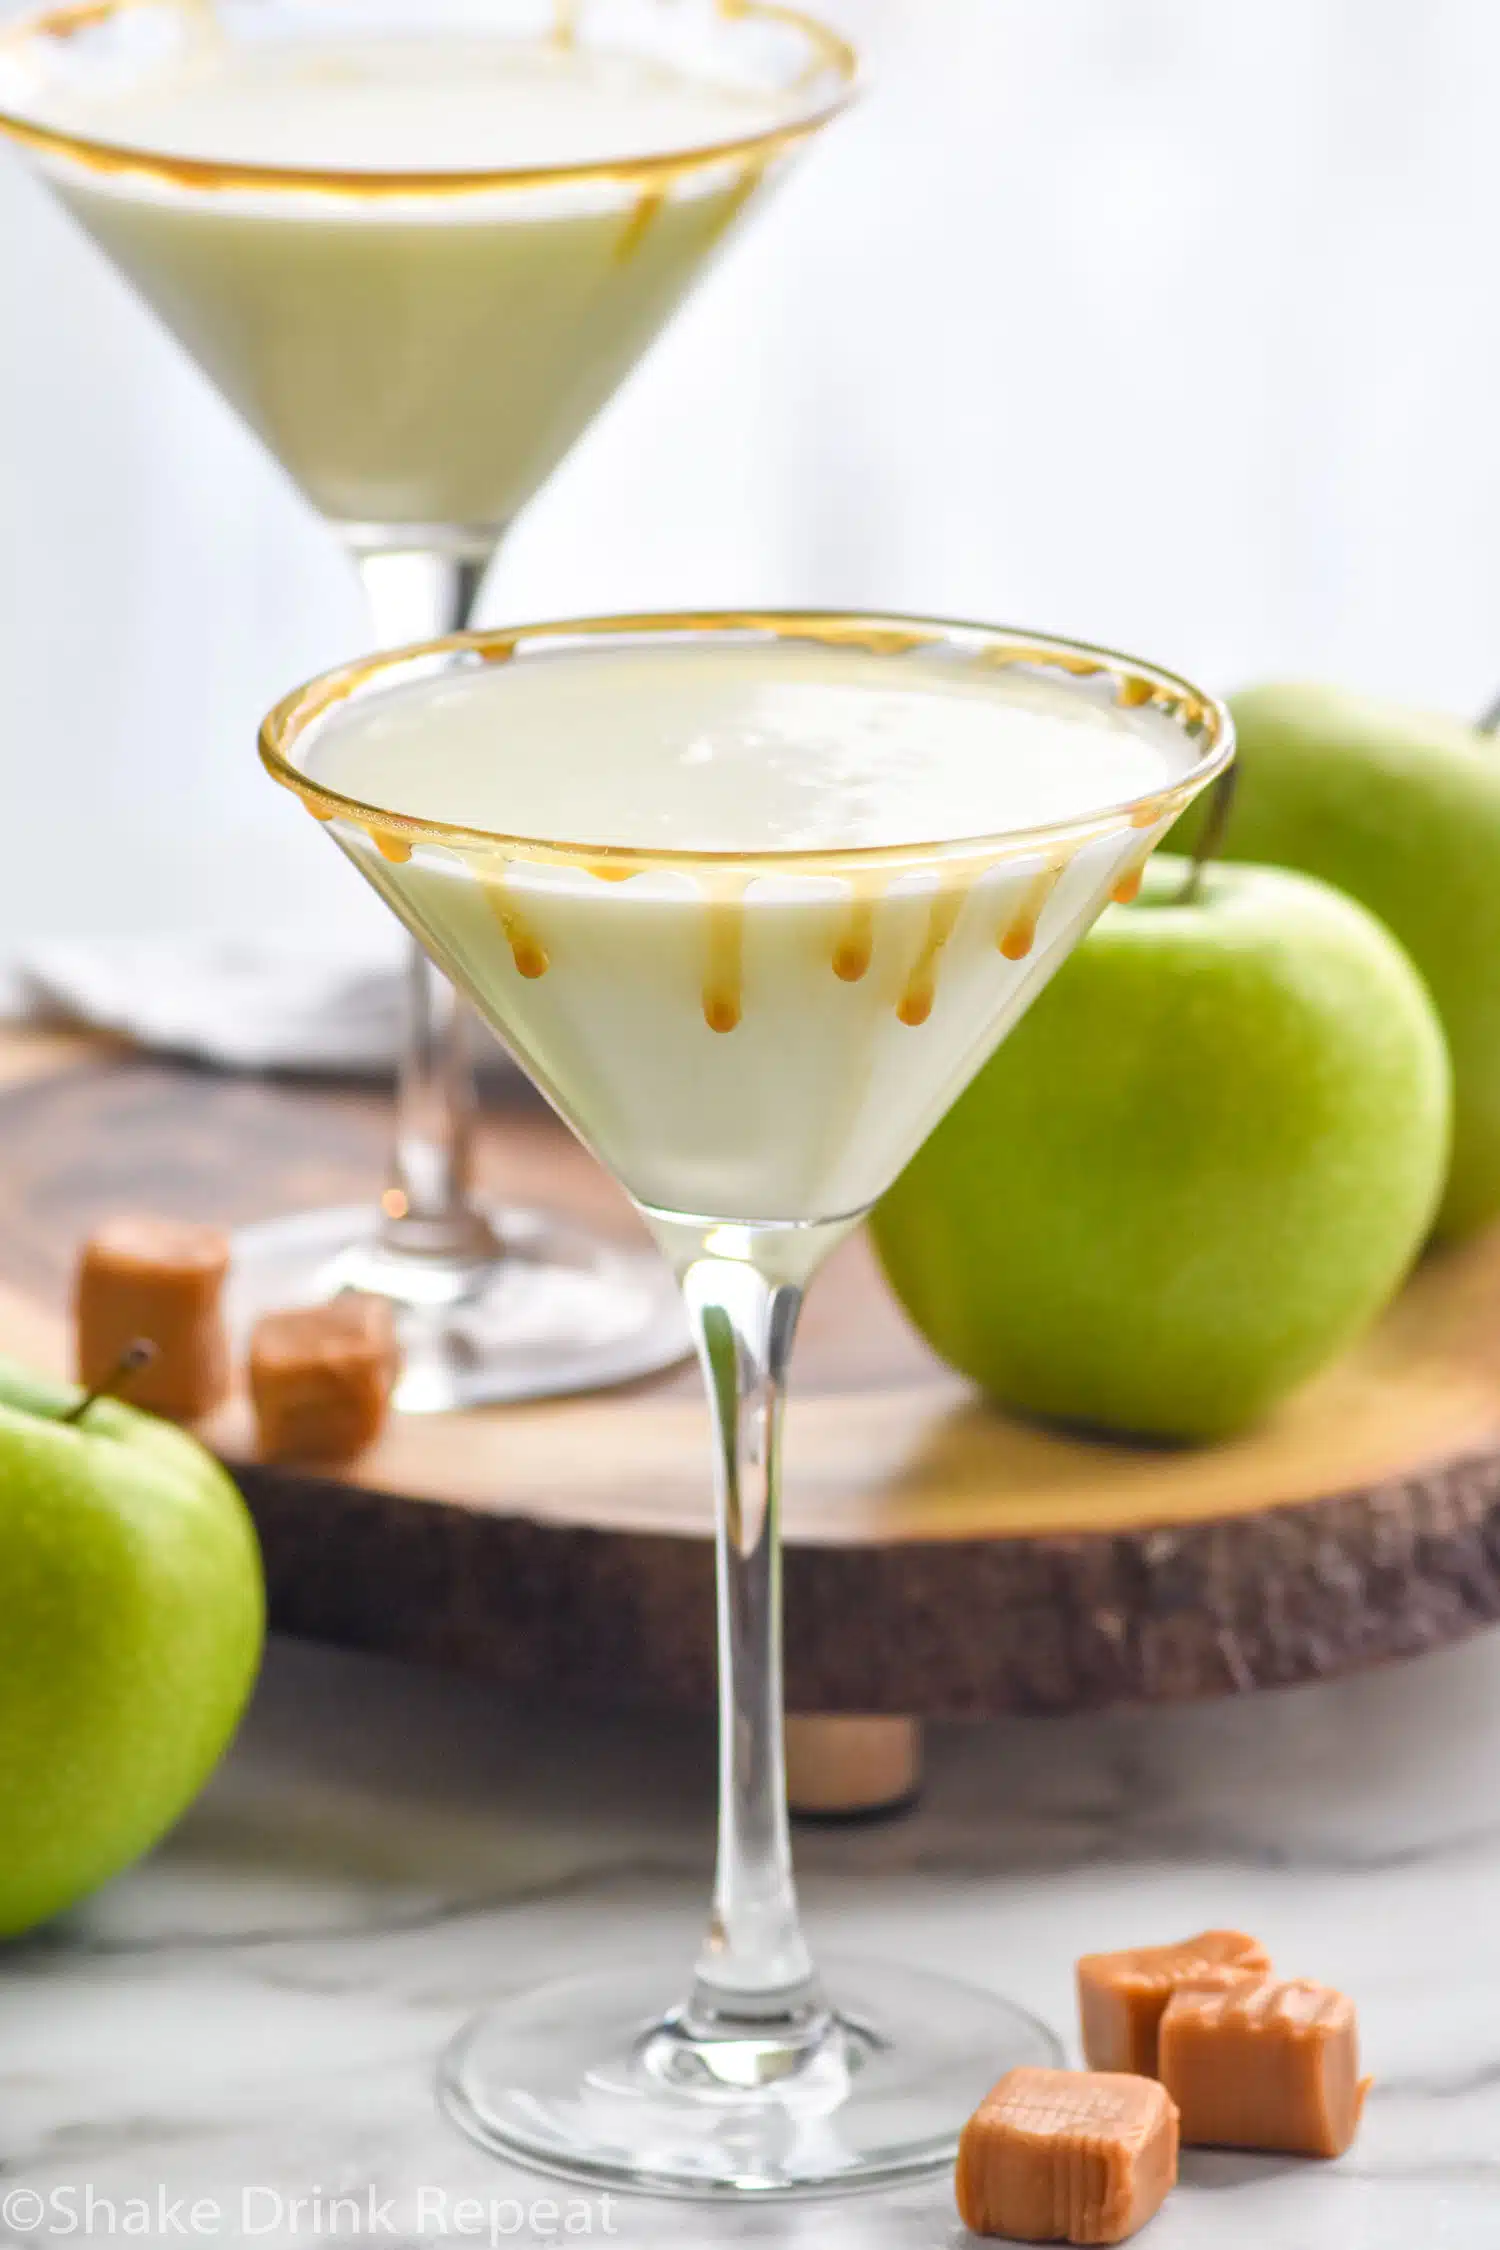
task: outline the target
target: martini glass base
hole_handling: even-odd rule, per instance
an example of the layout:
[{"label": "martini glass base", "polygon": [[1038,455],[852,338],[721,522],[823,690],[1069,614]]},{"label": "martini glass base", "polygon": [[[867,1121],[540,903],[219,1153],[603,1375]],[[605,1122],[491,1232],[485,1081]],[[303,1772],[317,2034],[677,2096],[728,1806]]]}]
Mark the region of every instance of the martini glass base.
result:
[{"label": "martini glass base", "polygon": [[378,1212],[367,1206],[319,1210],[242,1229],[234,1236],[229,1316],[232,1333],[242,1345],[256,1318],[267,1310],[323,1302],[353,1287],[386,1296],[396,1305],[404,1362],[395,1402],[402,1413],[429,1413],[601,1389],[647,1376],[686,1358],[693,1347],[672,1274],[653,1251],[620,1250],[557,1214],[505,1207],[486,1211],[501,1256],[442,1262],[390,1252],[380,1240]]},{"label": "martini glass base", "polygon": [[681,1960],[553,1983],[515,1997],[464,2027],[442,2060],[439,2092],[449,2116],[478,2144],[526,2166],[601,2187],[686,2197],[793,2196],[876,2188],[951,2166],[963,2123],[995,2080],[1011,2066],[1060,2062],[1060,2045],[1036,2019],[994,1995],[945,1978],[890,1964],[833,1960],[826,1980],[838,2012],[830,2031],[813,2049],[783,2047],[764,2029],[743,2041],[697,2042],[680,2019],[661,2017],[661,1994],[681,1979]]}]

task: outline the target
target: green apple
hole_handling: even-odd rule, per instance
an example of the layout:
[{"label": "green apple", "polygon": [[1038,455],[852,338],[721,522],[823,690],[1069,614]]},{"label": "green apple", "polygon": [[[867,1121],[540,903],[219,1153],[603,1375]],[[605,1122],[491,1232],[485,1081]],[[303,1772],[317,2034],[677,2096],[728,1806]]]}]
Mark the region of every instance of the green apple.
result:
[{"label": "green apple", "polygon": [[96,1400],[76,1424],[64,1419],[80,1397],[0,1361],[0,1585],[5,1591],[0,1640],[0,1935],[22,1932],[90,1892],[153,1845],[199,1791],[234,1730],[255,1676],[263,1633],[263,1591],[258,1548],[245,1507],[229,1477],[201,1446],[179,1429],[108,1397]]},{"label": "green apple", "polygon": [[1328,886],[1276,869],[1210,866],[1195,901],[1183,902],[1185,862],[1158,858],[1135,905],[1112,907],[932,1135],[874,1213],[874,1238],[898,1297],[933,1348],[1007,1407],[1127,1435],[1209,1440],[1247,1427],[1348,1343],[1391,1297],[1425,1238],[1443,1183],[1448,1149],[1449,1073],[1442,1033],[1424,986],[1399,946],[1370,914]]},{"label": "green apple", "polygon": [[1457,1239],[1500,1213],[1500,744],[1461,721],[1311,684],[1259,686],[1232,699],[1239,740],[1238,790],[1224,848],[1230,858],[1292,867],[1336,884],[1381,918],[1401,942],[1424,977],[1443,1021],[1453,1065],[1454,1109],[1451,1167],[1436,1225],[1440,1234]]}]

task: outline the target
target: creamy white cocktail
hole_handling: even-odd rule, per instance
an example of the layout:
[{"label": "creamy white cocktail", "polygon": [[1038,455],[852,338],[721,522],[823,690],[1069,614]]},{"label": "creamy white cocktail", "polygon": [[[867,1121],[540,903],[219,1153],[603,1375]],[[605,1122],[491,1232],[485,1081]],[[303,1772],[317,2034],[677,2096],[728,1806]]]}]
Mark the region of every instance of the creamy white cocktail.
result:
[{"label": "creamy white cocktail", "polygon": [[1230,756],[1227,714],[1183,681],[1095,649],[973,627],[892,618],[805,616],[623,618],[451,639],[332,674],[287,698],[262,729],[262,752],[443,966],[466,987],[558,1106],[638,1198],[679,1279],[705,1373],[717,1440],[721,1820],[713,1910],[687,1998],[662,2013],[673,1970],[649,1965],[512,1996],[455,2041],[441,2079],[449,2109],[486,2146],[587,2179],[681,2192],[761,2194],[888,2181],[951,2162],[959,2124],[999,2069],[1060,2055],[1045,2029],[990,1994],[869,1962],[831,1973],[826,1992],[799,1930],[785,1815],[781,1723],[778,1443],[788,1357],[805,1284],[905,1161],[1111,896],[1129,896],[1153,842]]},{"label": "creamy white cocktail", "polygon": [[[54,175],[58,192],[326,516],[347,523],[500,526],[512,519],[641,354],[760,178],[768,151],[734,152],[791,114],[789,96],[640,53],[438,29],[420,37],[225,39],[209,13],[164,67],[50,86],[38,114],[58,130],[176,161],[175,168],[64,164]],[[486,192],[444,192],[443,182],[502,171],[545,175]],[[722,163],[673,166],[676,155],[728,143]],[[272,193],[227,168],[271,171]],[[285,174],[307,171],[307,193],[286,192]],[[410,197],[391,195],[391,175],[409,176]],[[652,160],[635,180],[610,168]]]},{"label": "creamy white cocktail", "polygon": [[[1129,881],[1170,816],[1154,804],[1193,760],[1179,726],[1148,702],[1127,707],[1038,673],[913,652],[901,661],[856,647],[769,639],[758,644],[610,646],[486,663],[331,710],[304,763],[312,782],[419,827],[340,823],[338,833],[382,892],[496,1023],[528,1069],[638,1199],[654,1209],[763,1221],[821,1220],[862,1210],[887,1184],[1110,892]],[[431,824],[553,842],[551,851],[439,842]],[[982,838],[1034,834],[1013,849]]]},{"label": "creamy white cocktail", "polygon": [[[632,365],[754,195],[850,98],[855,60],[846,42],[782,0],[57,0],[0,23],[0,124],[321,510],[357,562],[370,603],[368,645],[394,647],[466,625],[485,569],[508,526]],[[414,954],[389,1177],[378,1206],[302,1212],[238,1234],[232,1312],[243,1328],[263,1309],[358,1288],[387,1296],[401,1313],[401,1408],[426,1411],[632,1379],[683,1353],[687,1338],[669,1278],[649,1253],[619,1251],[564,1214],[497,1206],[473,1190],[475,1096],[462,1012]],[[710,445],[735,438],[705,398],[699,435]]]}]

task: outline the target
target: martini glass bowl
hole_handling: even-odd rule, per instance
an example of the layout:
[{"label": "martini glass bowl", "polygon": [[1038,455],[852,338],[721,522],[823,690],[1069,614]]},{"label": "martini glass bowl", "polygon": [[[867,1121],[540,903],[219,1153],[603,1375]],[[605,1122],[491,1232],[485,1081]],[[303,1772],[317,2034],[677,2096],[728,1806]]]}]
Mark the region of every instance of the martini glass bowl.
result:
[{"label": "martini glass bowl", "polygon": [[[346,668],[290,695],[264,723],[261,755],[493,1022],[563,1115],[630,1191],[679,1279],[706,1379],[714,1436],[720,1695],[720,1842],[709,1926],[697,1962],[631,1964],[508,2000],[462,2032],[442,2066],[443,2099],[471,2136],[500,2153],[571,2177],[671,2194],[773,2195],[877,2185],[949,2163],[963,2119],[1005,2067],[1059,2057],[1050,2033],[992,1992],[893,1965],[812,1961],[799,1925],[788,1837],[782,1739],[779,1438],[786,1369],[802,1295],[826,1254],[854,1227],[1111,896],[1129,896],[1151,846],[1233,753],[1223,707],[1175,675],[1080,643],[911,618],[761,614],[618,618],[457,637]],[[728,853],[641,849],[580,838],[525,837],[424,818],[421,802],[368,801],[320,778],[322,747],[340,727],[416,711],[423,758],[456,688],[501,664],[507,690],[521,667],[538,757],[602,651],[645,650],[664,665],[717,652],[737,663],[787,648],[868,655],[892,683],[962,677],[999,701],[1035,682],[1120,726],[1123,705],[1172,747],[1159,787],[1046,826],[879,848]]]},{"label": "martini glass bowl", "polygon": [[[377,647],[462,628],[506,530],[627,375],[752,202],[851,97],[856,60],[843,40],[780,0],[64,0],[0,24],[0,127],[324,517],[360,572]],[[560,1213],[491,1204],[474,1186],[475,1089],[466,1015],[417,946],[411,950],[390,1170],[378,1206],[312,1210],[241,1231],[235,1244],[230,1313],[242,1333],[262,1310],[364,1288],[396,1306],[406,1360],[397,1404],[424,1412],[632,1380],[686,1355],[689,1339],[670,1277],[653,1254],[615,1247]],[[558,80],[586,67],[626,75],[597,158],[526,161],[527,139]],[[532,97],[510,107],[520,160],[498,168],[487,92],[514,97],[519,72]],[[702,124],[660,97],[696,87]],[[451,130],[432,134],[432,101],[452,107]]]}]

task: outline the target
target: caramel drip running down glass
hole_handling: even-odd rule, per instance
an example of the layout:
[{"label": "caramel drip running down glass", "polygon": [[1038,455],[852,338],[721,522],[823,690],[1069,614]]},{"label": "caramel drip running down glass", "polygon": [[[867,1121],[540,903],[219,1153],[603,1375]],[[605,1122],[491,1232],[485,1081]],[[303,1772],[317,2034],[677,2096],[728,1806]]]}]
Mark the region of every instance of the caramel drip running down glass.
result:
[{"label": "caramel drip running down glass", "polygon": [[[365,583],[374,645],[391,646],[462,627],[505,531],[621,382],[755,197],[850,99],[856,64],[846,44],[807,15],[772,0],[67,0],[0,26],[0,136],[8,136],[259,437],[346,546]],[[414,946],[390,1175],[378,1208],[324,1210],[245,1230],[235,1241],[233,1312],[242,1329],[263,1309],[360,1287],[399,1307],[405,1367],[398,1403],[409,1412],[591,1387],[639,1376],[686,1354],[689,1341],[670,1278],[653,1255],[618,1251],[558,1214],[489,1206],[472,1186],[474,1086],[466,1015]]]},{"label": "caramel drip running down glass", "polygon": [[1173,675],[1096,648],[974,626],[858,616],[744,614],[617,618],[452,637],[332,673],[285,699],[264,724],[261,755],[497,1029],[554,1105],[629,1191],[679,1279],[706,1381],[716,1443],[721,1825],[713,1906],[694,1974],[668,1962],[619,1969],[511,1999],[464,2031],[442,2066],[448,2108],[486,2146],[570,2176],[661,2191],[733,2195],[869,2185],[949,2163],[964,2116],[1009,2064],[1057,2059],[1050,2034],[994,1995],[889,1965],[812,1963],[799,1927],[787,1832],[782,1737],[778,1448],[786,1371],[803,1292],[829,1251],[854,1228],[1111,897],[1131,895],[1146,853],[1233,751],[1223,707]]}]

